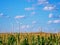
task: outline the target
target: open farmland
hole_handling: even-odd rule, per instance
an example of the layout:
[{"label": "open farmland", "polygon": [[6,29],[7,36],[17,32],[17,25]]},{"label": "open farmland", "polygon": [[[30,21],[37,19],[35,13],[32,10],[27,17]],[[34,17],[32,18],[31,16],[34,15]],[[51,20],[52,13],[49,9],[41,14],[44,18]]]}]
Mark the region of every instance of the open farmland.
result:
[{"label": "open farmland", "polygon": [[60,45],[60,0],[0,0],[0,45]]},{"label": "open farmland", "polygon": [[48,33],[40,32],[37,32],[33,33],[0,33],[0,45],[59,45],[60,43],[60,33]]}]

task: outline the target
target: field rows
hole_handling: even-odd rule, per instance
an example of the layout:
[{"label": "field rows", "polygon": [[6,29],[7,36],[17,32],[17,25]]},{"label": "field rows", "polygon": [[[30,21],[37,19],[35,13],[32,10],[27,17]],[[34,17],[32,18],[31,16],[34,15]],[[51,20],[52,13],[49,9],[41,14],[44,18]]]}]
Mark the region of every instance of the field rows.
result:
[{"label": "field rows", "polygon": [[56,33],[52,34],[54,33],[48,33],[39,32],[35,33],[0,33],[0,45],[59,45],[60,43],[60,33]]}]

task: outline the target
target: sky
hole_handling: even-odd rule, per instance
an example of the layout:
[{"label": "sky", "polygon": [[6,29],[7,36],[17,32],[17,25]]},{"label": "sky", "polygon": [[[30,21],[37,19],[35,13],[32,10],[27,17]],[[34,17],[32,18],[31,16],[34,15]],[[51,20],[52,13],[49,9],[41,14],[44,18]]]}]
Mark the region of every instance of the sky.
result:
[{"label": "sky", "polygon": [[56,32],[60,32],[60,0],[0,0],[0,33],[7,32],[42,32],[40,31],[45,32],[50,32],[55,33]]}]

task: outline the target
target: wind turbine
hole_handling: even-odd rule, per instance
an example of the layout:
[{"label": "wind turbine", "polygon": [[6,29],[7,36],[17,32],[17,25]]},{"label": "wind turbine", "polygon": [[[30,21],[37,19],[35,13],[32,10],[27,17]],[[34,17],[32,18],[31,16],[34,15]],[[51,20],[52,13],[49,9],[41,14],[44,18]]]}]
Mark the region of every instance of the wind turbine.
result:
[{"label": "wind turbine", "polygon": [[15,24],[11,23],[11,33],[15,32],[14,31],[14,25]]},{"label": "wind turbine", "polygon": [[20,22],[18,21],[15,22],[17,23],[19,30],[18,28],[20,34]]},{"label": "wind turbine", "polygon": [[42,27],[41,28],[40,26],[39,31],[42,32]]}]

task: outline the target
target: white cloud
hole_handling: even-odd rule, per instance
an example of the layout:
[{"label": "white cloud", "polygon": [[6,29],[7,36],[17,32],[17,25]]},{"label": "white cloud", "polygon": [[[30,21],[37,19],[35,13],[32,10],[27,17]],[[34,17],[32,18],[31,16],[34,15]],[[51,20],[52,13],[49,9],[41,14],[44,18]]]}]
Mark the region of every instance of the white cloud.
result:
[{"label": "white cloud", "polygon": [[25,10],[30,11],[30,10],[34,10],[34,8],[32,7],[27,7],[29,8],[25,8]]},{"label": "white cloud", "polygon": [[14,17],[16,18],[14,19],[24,18],[26,16],[22,15],[21,16],[19,15]]},{"label": "white cloud", "polygon": [[30,25],[26,25],[26,28],[30,28]]},{"label": "white cloud", "polygon": [[24,25],[22,25],[21,28],[22,29],[26,28],[26,26]]},{"label": "white cloud", "polygon": [[52,22],[52,20],[50,20],[49,19],[48,24],[51,24]]},{"label": "white cloud", "polygon": [[53,23],[60,23],[60,20],[54,20]]},{"label": "white cloud", "polygon": [[32,24],[35,24],[36,22],[37,21],[32,21]]},{"label": "white cloud", "polygon": [[0,17],[1,17],[5,14],[2,13],[0,13]]},{"label": "white cloud", "polygon": [[51,12],[49,15],[49,18],[52,18],[53,16],[53,14]]},{"label": "white cloud", "polygon": [[19,28],[23,29],[27,29],[31,27],[30,25],[23,25]]},{"label": "white cloud", "polygon": [[37,3],[31,5],[34,7],[41,5],[48,5],[50,3],[46,0],[37,0]]},{"label": "white cloud", "polygon": [[49,19],[48,24],[54,23],[55,24],[60,23],[60,20],[50,20]]},{"label": "white cloud", "polygon": [[55,6],[49,5],[47,6],[46,6],[42,9],[44,10],[48,10],[46,11],[51,10],[49,11],[54,10],[55,10]]},{"label": "white cloud", "polygon": [[47,4],[50,3],[46,0],[38,0],[38,5],[45,4]]},{"label": "white cloud", "polygon": [[33,15],[37,12],[31,12],[31,15]]},{"label": "white cloud", "polygon": [[22,25],[20,24],[24,24],[22,23],[17,20],[16,19],[16,23]]},{"label": "white cloud", "polygon": [[49,18],[60,18],[60,15],[53,15],[51,12],[49,15]]},{"label": "white cloud", "polygon": [[0,13],[0,17],[9,18],[11,17],[7,15],[5,15],[2,13]]}]

